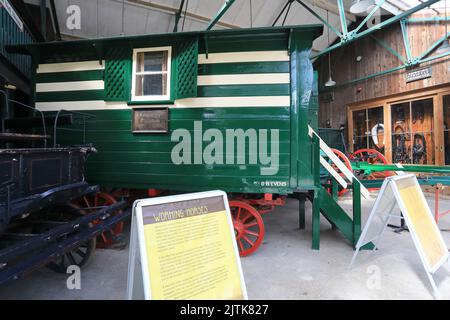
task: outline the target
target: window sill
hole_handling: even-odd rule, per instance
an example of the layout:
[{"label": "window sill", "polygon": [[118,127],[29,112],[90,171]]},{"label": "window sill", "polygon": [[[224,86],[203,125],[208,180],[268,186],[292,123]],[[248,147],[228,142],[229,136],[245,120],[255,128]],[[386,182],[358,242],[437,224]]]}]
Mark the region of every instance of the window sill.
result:
[{"label": "window sill", "polygon": [[151,100],[149,101],[128,101],[127,104],[131,106],[135,105],[139,106],[140,105],[158,105],[167,104],[173,105],[175,101],[171,100]]}]

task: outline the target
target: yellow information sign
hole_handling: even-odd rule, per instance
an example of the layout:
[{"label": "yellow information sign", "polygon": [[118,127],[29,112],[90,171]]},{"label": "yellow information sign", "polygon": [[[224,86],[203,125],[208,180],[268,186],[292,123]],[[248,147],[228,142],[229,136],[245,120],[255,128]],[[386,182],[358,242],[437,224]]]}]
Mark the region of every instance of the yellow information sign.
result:
[{"label": "yellow information sign", "polygon": [[128,298],[163,299],[175,300],[182,299],[246,299],[247,295],[227,200],[226,194],[220,191],[197,193],[149,199],[137,201],[134,206],[129,272],[128,277]]},{"label": "yellow information sign", "polygon": [[394,182],[400,196],[404,210],[407,213],[405,217],[408,221],[408,227],[414,236],[426,262],[428,270],[433,273],[448,257],[449,253],[439,230],[430,210],[419,184],[415,178],[409,179],[401,179]]},{"label": "yellow information sign", "polygon": [[351,263],[352,265],[361,248],[371,243],[375,245],[374,249],[378,247],[383,233],[391,218],[399,219],[398,218],[404,219],[412,237],[436,297],[438,296],[437,287],[432,276],[449,258],[449,252],[442,236],[415,175],[411,174],[403,174],[401,175],[388,177],[383,184],[356,246],[356,250]]}]

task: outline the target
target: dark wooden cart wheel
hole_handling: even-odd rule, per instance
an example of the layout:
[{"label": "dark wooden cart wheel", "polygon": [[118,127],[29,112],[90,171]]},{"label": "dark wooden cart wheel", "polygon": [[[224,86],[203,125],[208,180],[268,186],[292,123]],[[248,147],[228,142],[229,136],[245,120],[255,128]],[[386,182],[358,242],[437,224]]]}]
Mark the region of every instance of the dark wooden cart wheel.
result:
[{"label": "dark wooden cart wheel", "polygon": [[[80,244],[80,245],[70,249],[60,256],[53,261],[49,263],[46,267],[58,273],[67,273],[67,268],[71,265],[76,265],[81,268],[87,264],[95,250],[96,246],[96,237],[93,238]],[[53,209],[51,214],[58,213],[56,217],[59,221],[69,221],[83,215],[82,210],[73,205],[67,205],[65,206],[59,206]]]},{"label": "dark wooden cart wheel", "polygon": [[258,211],[250,205],[241,201],[230,201],[229,204],[233,222],[238,249],[241,257],[247,256],[256,251],[261,244],[263,240],[265,232],[263,219]]},{"label": "dark wooden cart wheel", "polygon": [[[349,157],[351,161],[366,162],[370,164],[388,164],[388,162],[384,155],[378,151],[374,149],[370,149],[364,148],[366,149],[360,149],[356,151]],[[388,171],[382,172],[373,172],[365,178],[371,180],[376,179],[384,179],[387,177],[392,175],[392,173]]]},{"label": "dark wooden cart wheel", "polygon": [[[114,197],[107,193],[102,192],[94,195],[85,196],[82,198],[76,201],[76,205],[83,209],[83,212],[86,214],[97,211],[101,209],[101,207],[108,206],[115,204],[117,201]],[[106,248],[111,246],[114,242],[115,237],[119,236],[123,231],[124,225],[123,220],[115,225],[111,228],[102,233],[98,236],[97,247],[100,248]],[[94,225],[102,222],[100,221],[94,221]],[[114,214],[120,213],[122,211],[119,211]]]},{"label": "dark wooden cart wheel", "polygon": [[67,273],[67,268],[71,265],[76,265],[80,267],[84,267],[87,264],[96,248],[96,238],[94,237],[88,241],[83,243],[79,246],[75,248],[70,250],[52,262],[47,265],[48,268],[58,273]]}]

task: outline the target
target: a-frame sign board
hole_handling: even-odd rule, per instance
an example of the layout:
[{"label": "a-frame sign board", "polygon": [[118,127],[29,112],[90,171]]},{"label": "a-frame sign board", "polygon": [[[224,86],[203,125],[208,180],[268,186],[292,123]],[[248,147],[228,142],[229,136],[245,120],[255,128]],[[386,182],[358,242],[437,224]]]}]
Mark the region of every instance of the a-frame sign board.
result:
[{"label": "a-frame sign board", "polygon": [[449,252],[444,240],[436,223],[415,175],[411,174],[404,174],[386,178],[381,188],[372,210],[359,239],[350,266],[352,265],[360,249],[371,242],[375,244],[374,250],[375,250],[391,218],[402,218],[397,211],[401,211],[409,230],[434,292],[435,296],[438,296],[437,288],[432,275],[449,259]]},{"label": "a-frame sign board", "polygon": [[159,300],[198,299],[229,299],[233,300],[248,299],[226,193],[219,191],[204,192],[138,200],[133,205],[127,291],[127,299],[155,299]]}]

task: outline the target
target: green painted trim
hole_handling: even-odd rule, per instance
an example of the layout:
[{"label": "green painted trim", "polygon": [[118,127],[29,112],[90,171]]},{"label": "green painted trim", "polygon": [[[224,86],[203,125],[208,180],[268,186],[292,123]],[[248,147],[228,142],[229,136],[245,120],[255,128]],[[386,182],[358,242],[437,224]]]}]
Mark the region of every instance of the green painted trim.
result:
[{"label": "green painted trim", "polygon": [[57,102],[76,101],[80,101],[80,103],[83,101],[100,100],[104,100],[104,90],[87,90],[83,91],[69,91],[47,92],[36,92],[36,102]]},{"label": "green painted trim", "polygon": [[87,71],[67,72],[45,73],[36,73],[36,82],[39,83],[66,82],[79,81],[86,81],[103,80],[104,78],[103,74],[103,70],[91,70]]},{"label": "green painted trim", "polygon": [[253,62],[231,63],[204,64],[199,65],[198,72],[199,75],[213,75],[236,74],[245,74],[268,73],[289,73],[289,61],[285,61],[283,62]]},{"label": "green painted trim", "polygon": [[198,97],[222,97],[245,96],[289,96],[290,84],[249,84],[245,85],[229,85],[207,86],[197,86],[197,92]]},{"label": "green painted trim", "polygon": [[[303,25],[276,27],[266,27],[246,29],[231,29],[204,31],[197,31],[177,33],[167,33],[146,35],[126,36],[119,36],[110,38],[92,39],[85,39],[79,40],[41,43],[19,46],[20,45],[10,46],[7,48],[10,53],[17,53],[32,54],[37,53],[43,49],[49,54],[53,54],[60,49],[65,49],[72,50],[76,47],[94,51],[94,47],[99,48],[103,48],[107,45],[115,46],[122,45],[125,43],[134,46],[141,42],[151,43],[156,42],[174,43],[189,36],[202,36],[208,33],[208,38],[211,42],[219,40],[232,39],[243,45],[242,37],[251,42],[252,39],[272,37],[276,38],[285,37],[293,30],[303,34],[304,38],[308,37],[312,40],[321,35],[323,29],[321,25],[317,24],[313,25]],[[283,45],[286,49],[287,42]]]}]

